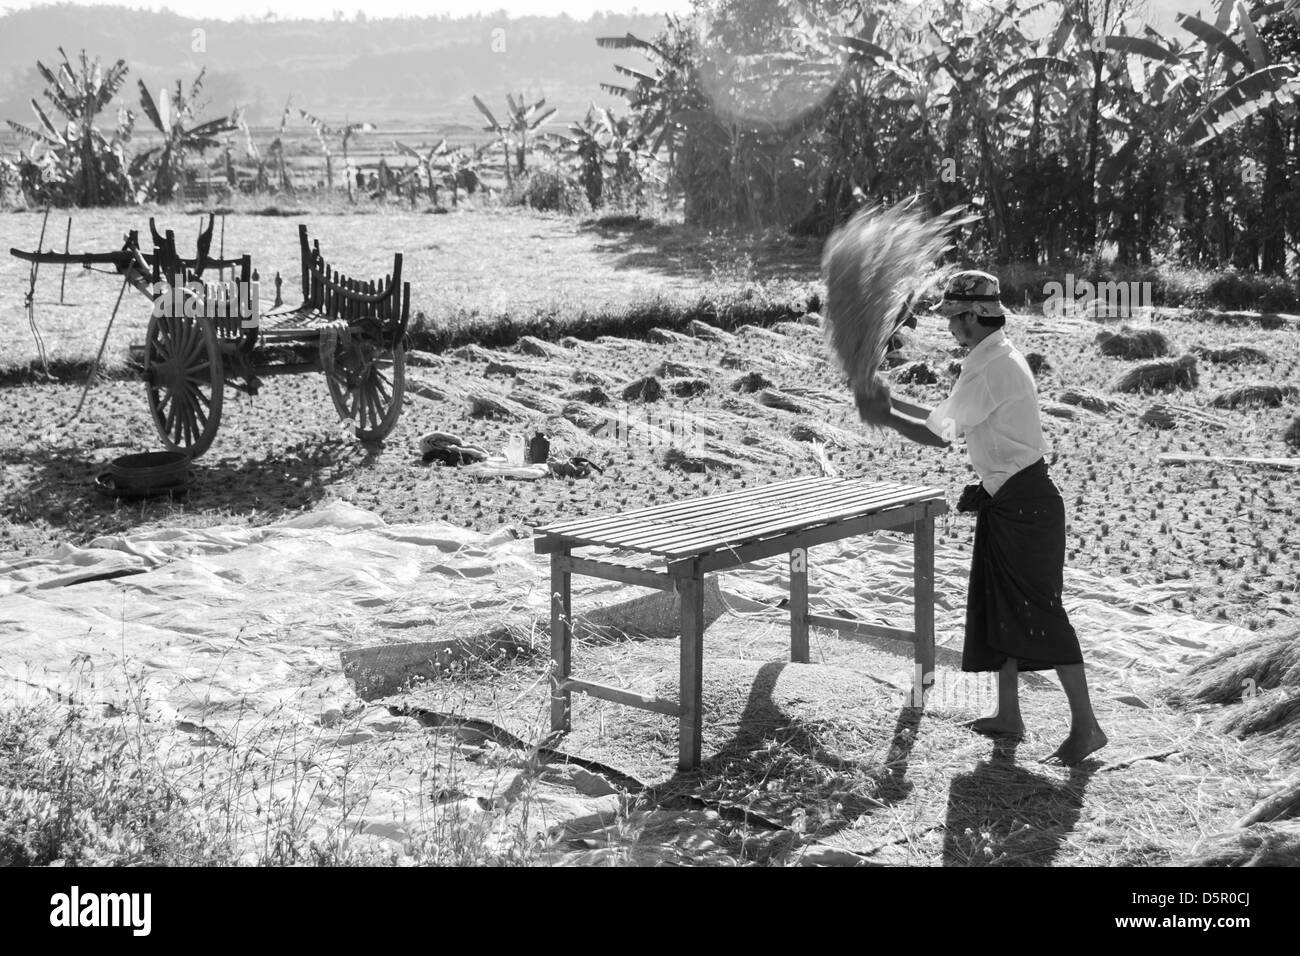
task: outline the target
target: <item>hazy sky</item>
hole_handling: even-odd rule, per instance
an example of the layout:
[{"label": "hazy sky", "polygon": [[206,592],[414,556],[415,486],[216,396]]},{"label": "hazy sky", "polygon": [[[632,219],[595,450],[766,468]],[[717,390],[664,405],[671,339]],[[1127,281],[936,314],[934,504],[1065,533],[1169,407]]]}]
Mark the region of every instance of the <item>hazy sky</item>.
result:
[{"label": "hazy sky", "polygon": [[[629,12],[635,9],[645,13],[679,12],[690,9],[689,0],[363,0],[221,0],[220,4],[207,0],[166,0],[162,2],[147,2],[124,0],[76,0],[81,4],[99,6],[122,6],[139,9],[159,9],[165,7],[181,15],[198,19],[233,19],[245,16],[260,18],[270,10],[283,19],[330,17],[333,10],[339,9],[351,20],[358,9],[363,9],[368,17],[419,16],[441,15],[466,16],[481,12],[504,10],[513,16],[568,14],[576,19],[586,19],[596,11]],[[0,0],[0,13],[47,4],[47,0]]]}]

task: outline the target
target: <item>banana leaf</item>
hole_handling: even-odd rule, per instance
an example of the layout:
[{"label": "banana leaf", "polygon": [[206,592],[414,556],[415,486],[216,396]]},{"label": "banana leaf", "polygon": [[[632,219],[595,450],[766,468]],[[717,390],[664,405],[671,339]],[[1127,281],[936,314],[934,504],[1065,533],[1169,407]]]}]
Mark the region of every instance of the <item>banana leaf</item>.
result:
[{"label": "banana leaf", "polygon": [[1251,61],[1236,43],[1226,34],[1216,27],[1209,24],[1190,14],[1180,13],[1177,18],[1180,25],[1203,41],[1209,50],[1220,52],[1237,61],[1248,70],[1253,69]]},{"label": "banana leaf", "polygon": [[1194,148],[1211,141],[1242,121],[1273,104],[1300,93],[1300,81],[1296,67],[1289,65],[1276,65],[1259,70],[1239,80],[1208,104],[1183,133],[1179,141]]}]

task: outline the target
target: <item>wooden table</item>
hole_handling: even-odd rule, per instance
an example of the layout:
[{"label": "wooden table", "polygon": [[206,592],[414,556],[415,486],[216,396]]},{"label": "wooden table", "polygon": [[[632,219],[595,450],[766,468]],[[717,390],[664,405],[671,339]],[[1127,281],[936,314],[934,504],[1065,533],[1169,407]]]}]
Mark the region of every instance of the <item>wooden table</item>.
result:
[{"label": "wooden table", "polygon": [[[931,681],[934,664],[933,589],[933,521],[949,510],[939,489],[884,482],[874,483],[835,478],[805,477],[720,495],[605,516],[558,523],[536,530],[535,552],[551,554],[551,729],[569,731],[573,691],[679,718],[679,768],[696,769],[700,762],[704,607],[703,576],[788,552],[790,563],[791,661],[809,662],[809,625],[914,643],[918,690]],[[663,700],[572,677],[571,575],[580,574],[678,593],[680,600],[680,701]],[[894,628],[808,612],[808,547],[884,529],[911,531],[914,541],[914,630]],[[649,554],[666,561],[666,571],[574,556],[575,548],[598,547]]]}]

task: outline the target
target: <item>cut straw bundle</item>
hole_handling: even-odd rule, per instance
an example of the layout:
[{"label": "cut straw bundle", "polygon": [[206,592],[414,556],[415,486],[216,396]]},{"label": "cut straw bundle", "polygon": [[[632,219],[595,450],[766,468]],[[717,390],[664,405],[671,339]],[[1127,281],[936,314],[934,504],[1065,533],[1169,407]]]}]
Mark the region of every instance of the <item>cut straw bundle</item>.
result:
[{"label": "cut straw bundle", "polygon": [[887,208],[875,206],[860,211],[829,237],[823,256],[823,275],[827,285],[824,328],[827,341],[856,394],[872,394],[882,386],[877,374],[889,339],[907,313],[905,307],[919,292],[939,255],[948,248],[947,232],[974,217],[959,219],[960,206],[933,218],[914,205],[902,204]]}]

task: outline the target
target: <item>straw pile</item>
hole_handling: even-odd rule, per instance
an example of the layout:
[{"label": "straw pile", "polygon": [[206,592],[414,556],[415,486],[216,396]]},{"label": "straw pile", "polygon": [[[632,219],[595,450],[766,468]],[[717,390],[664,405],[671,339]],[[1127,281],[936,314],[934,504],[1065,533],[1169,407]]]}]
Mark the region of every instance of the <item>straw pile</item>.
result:
[{"label": "straw pile", "polygon": [[734,336],[721,329],[697,319],[693,319],[687,325],[688,333],[694,337],[711,341],[730,341]]},{"label": "straw pile", "polygon": [[658,401],[663,395],[663,389],[657,378],[653,376],[646,376],[630,383],[622,390],[622,397],[627,401],[642,401],[648,403]]},{"label": "straw pile", "polygon": [[519,402],[501,395],[481,390],[470,390],[465,398],[470,407],[470,415],[474,417],[493,417],[511,419],[527,419],[531,414],[530,410]]},{"label": "straw pile", "polygon": [[765,388],[757,393],[758,402],[767,407],[805,415],[812,414],[815,410],[808,404],[798,400],[775,388]]},{"label": "straw pile", "polygon": [[[1240,645],[1226,649],[1189,670],[1167,699],[1175,705],[1218,704],[1227,707],[1214,729],[1241,739],[1253,738],[1272,755],[1293,763],[1300,758],[1300,628],[1265,633]],[[1242,865],[1300,865],[1300,821],[1292,819],[1300,815],[1300,777],[1296,777],[1259,802],[1237,822],[1237,828],[1208,838],[1185,862],[1190,865],[1209,866]]]},{"label": "straw pile", "polygon": [[1251,687],[1257,690],[1300,686],[1300,629],[1269,632],[1224,650],[1188,670],[1169,696],[1170,702],[1179,706],[1197,703],[1224,704],[1241,702],[1244,688]]},{"label": "straw pile", "polygon": [[1162,430],[1174,429],[1179,423],[1177,415],[1170,406],[1158,403],[1145,411],[1140,417],[1140,421],[1147,426]]},{"label": "straw pile", "polygon": [[693,398],[709,390],[710,383],[700,378],[677,378],[668,381],[668,390],[675,396],[681,398]]},{"label": "straw pile", "polygon": [[872,394],[884,386],[876,375],[898,318],[941,253],[948,247],[946,233],[957,224],[957,208],[930,219],[920,208],[897,205],[889,208],[869,207],[856,214],[827,240],[822,266],[827,288],[824,329],[826,339],[855,393]]},{"label": "straw pile", "polygon": [[594,405],[607,405],[610,401],[608,393],[598,385],[592,385],[587,387],[569,391],[562,393],[561,397],[567,401],[574,401],[583,402]]},{"label": "straw pile", "polygon": [[664,360],[651,373],[657,377],[664,378],[700,377],[706,374],[706,370],[700,366],[692,365],[671,360]]},{"label": "straw pile", "polygon": [[1078,416],[1078,409],[1072,406],[1050,401],[1044,401],[1040,403],[1040,408],[1043,413],[1047,415],[1068,420],[1077,420]]},{"label": "straw pile", "polygon": [[1188,353],[1177,359],[1165,359],[1139,365],[1116,377],[1110,384],[1111,390],[1123,392],[1169,391],[1177,388],[1194,389],[1200,384],[1195,355]]},{"label": "straw pile", "polygon": [[773,382],[761,373],[756,371],[751,371],[734,380],[731,385],[732,390],[752,393],[773,386]]},{"label": "straw pile", "polygon": [[914,361],[905,365],[894,374],[896,382],[908,384],[935,384],[939,380],[937,375],[925,361]]},{"label": "straw pile", "polygon": [[1103,330],[1098,333],[1095,339],[1103,355],[1128,359],[1147,359],[1167,356],[1170,352],[1168,340],[1161,332],[1153,329],[1132,329],[1123,325],[1118,331]]},{"label": "straw pile", "polygon": [[1198,703],[1229,705],[1215,729],[1238,738],[1257,738],[1271,750],[1293,759],[1300,758],[1300,629],[1292,628],[1266,633],[1217,654],[1189,670],[1180,683],[1169,695],[1169,701],[1177,706]]},{"label": "straw pile", "polygon": [[1056,393],[1056,399],[1064,404],[1078,406],[1095,413],[1103,414],[1118,407],[1118,403],[1114,401],[1085,390],[1065,389]]},{"label": "straw pile", "polygon": [[564,359],[568,357],[565,349],[532,336],[525,335],[518,340],[516,347],[522,354],[544,358],[560,358]]},{"label": "straw pile", "polygon": [[1238,826],[1245,827],[1260,823],[1267,823],[1300,816],[1300,777],[1296,777],[1259,802],[1238,822]]},{"label": "straw pile", "polygon": [[1151,427],[1166,429],[1175,427],[1181,424],[1194,424],[1203,429],[1222,431],[1232,427],[1231,423],[1220,419],[1193,407],[1171,403],[1157,403],[1149,408],[1140,418],[1141,422]]},{"label": "straw pile", "polygon": [[1232,830],[1210,837],[1184,865],[1208,867],[1239,866],[1300,866],[1300,823],[1292,821],[1278,824],[1262,824],[1243,829]]},{"label": "straw pile", "polygon": [[1259,349],[1242,343],[1234,343],[1221,348],[1214,348],[1202,346],[1193,346],[1193,352],[1212,364],[1227,364],[1231,365],[1260,363],[1268,361],[1268,354]]},{"label": "straw pile", "polygon": [[1296,386],[1288,385],[1281,386],[1269,383],[1250,383],[1217,394],[1209,399],[1209,404],[1214,407],[1232,409],[1244,406],[1253,407],[1279,407],[1287,399],[1295,397],[1300,391]]}]

